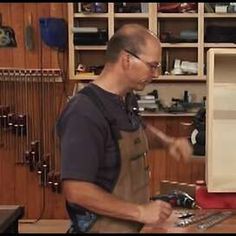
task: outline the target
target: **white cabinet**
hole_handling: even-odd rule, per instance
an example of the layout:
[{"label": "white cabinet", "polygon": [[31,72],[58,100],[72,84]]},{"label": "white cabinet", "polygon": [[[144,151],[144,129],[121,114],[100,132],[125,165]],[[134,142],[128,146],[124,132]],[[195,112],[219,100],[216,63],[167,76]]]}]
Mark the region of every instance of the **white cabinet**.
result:
[{"label": "white cabinet", "polygon": [[206,154],[206,178],[208,190],[210,192],[236,192],[236,115],[236,49],[220,48],[213,48],[208,51],[207,58],[208,65],[207,84],[207,113]]}]

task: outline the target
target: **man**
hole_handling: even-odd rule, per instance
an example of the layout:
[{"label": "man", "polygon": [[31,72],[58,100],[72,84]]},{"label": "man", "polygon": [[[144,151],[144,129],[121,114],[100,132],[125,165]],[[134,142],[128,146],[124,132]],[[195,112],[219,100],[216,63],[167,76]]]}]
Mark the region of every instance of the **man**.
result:
[{"label": "man", "polygon": [[[61,174],[67,209],[72,222],[71,232],[139,232],[144,224],[152,224],[164,222],[172,213],[171,205],[163,201],[149,201],[149,173],[146,155],[149,147],[140,118],[134,111],[127,106],[129,96],[133,90],[140,91],[144,89],[145,85],[151,82],[152,78],[157,77],[160,65],[161,53],[160,41],[154,34],[141,25],[135,24],[127,24],[120,28],[108,42],[106,54],[106,63],[102,72],[96,80],[88,85],[73,97],[67,105],[59,119],[57,128],[61,143],[62,167]],[[191,153],[191,148],[186,139],[175,139],[168,136],[151,126],[146,126],[147,133],[155,142],[161,144],[167,148],[177,158],[188,159]]]}]

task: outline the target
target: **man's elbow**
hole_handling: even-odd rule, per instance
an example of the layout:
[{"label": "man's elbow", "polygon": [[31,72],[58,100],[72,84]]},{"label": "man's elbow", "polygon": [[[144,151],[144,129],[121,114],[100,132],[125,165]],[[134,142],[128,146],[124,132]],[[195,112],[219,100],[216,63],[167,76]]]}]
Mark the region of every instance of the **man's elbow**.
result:
[{"label": "man's elbow", "polygon": [[76,188],[76,183],[74,183],[75,181],[68,180],[64,180],[63,183],[63,193],[67,201],[71,202],[75,202],[78,201],[79,196],[79,192],[77,186]]}]

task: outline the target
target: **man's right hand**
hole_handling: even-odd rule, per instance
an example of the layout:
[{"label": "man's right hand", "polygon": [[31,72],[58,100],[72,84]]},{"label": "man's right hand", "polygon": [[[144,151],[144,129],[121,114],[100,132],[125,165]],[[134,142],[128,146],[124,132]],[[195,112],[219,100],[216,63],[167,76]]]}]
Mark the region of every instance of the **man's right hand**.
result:
[{"label": "man's right hand", "polygon": [[155,224],[164,222],[165,220],[169,218],[169,217],[172,213],[172,208],[170,204],[164,201],[158,200],[154,201],[152,201],[146,204],[142,205],[139,206],[140,212],[140,219],[139,221],[145,224]]}]

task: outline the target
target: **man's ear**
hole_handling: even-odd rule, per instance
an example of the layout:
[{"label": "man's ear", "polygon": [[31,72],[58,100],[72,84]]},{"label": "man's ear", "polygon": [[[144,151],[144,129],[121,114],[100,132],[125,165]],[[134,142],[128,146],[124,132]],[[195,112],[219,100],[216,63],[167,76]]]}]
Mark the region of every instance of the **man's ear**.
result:
[{"label": "man's ear", "polygon": [[129,69],[130,65],[130,57],[128,53],[124,52],[122,52],[120,56],[121,57],[120,60],[121,58],[121,63],[124,70],[125,70]]}]

